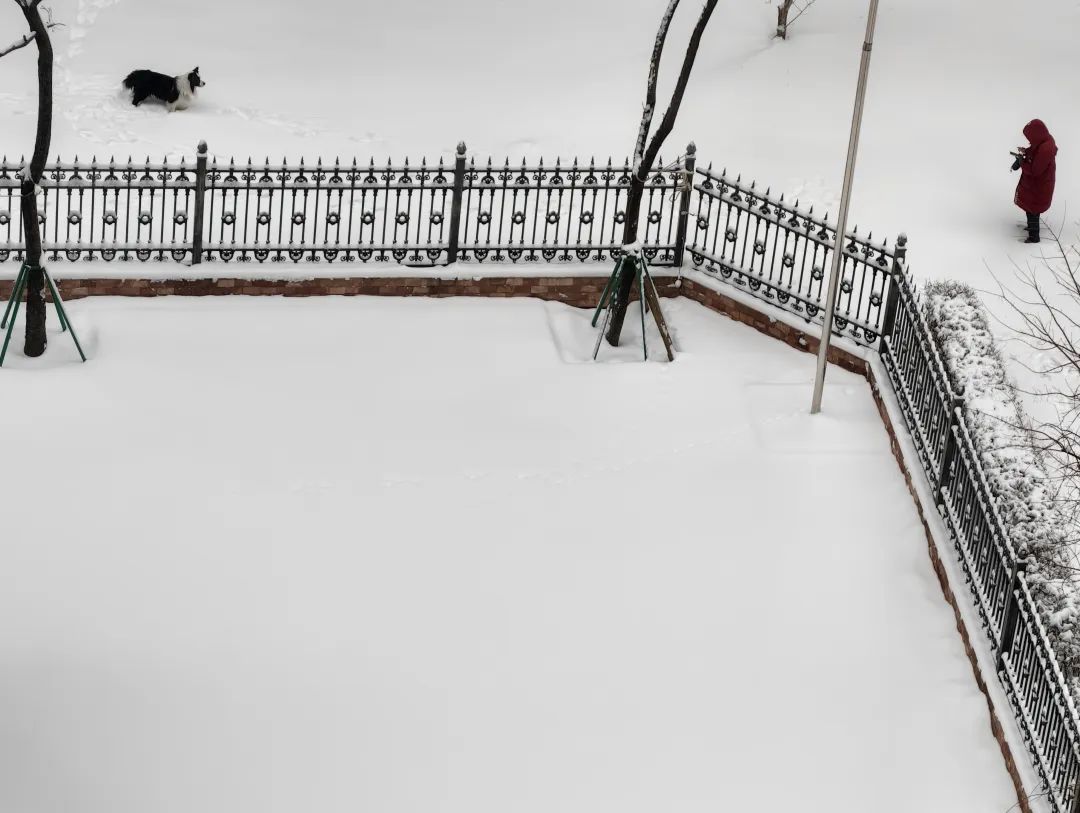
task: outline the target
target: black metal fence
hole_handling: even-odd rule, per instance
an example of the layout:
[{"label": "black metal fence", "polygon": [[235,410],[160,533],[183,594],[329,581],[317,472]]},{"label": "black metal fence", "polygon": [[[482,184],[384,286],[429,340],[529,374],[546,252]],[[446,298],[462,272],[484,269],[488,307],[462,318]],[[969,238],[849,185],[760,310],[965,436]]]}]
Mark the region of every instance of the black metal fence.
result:
[{"label": "black metal fence", "polygon": [[[50,260],[229,261],[390,261],[420,266],[462,261],[603,261],[619,251],[632,167],[624,161],[515,164],[467,159],[465,145],[460,144],[453,163],[352,163],[224,162],[209,158],[204,143],[193,162],[58,162],[47,166],[40,207],[47,256]],[[683,163],[652,174],[646,190],[644,243],[648,257],[657,265],[673,265],[678,252],[680,200],[689,196]],[[23,162],[0,162],[0,260],[22,257],[22,224],[18,216],[19,172]]]},{"label": "black metal fence", "polygon": [[[351,163],[277,164],[210,160],[204,144],[193,163],[60,163],[49,165],[44,181],[40,216],[49,259],[204,262],[369,261],[425,265],[488,261],[531,262],[604,261],[619,255],[631,169],[627,162],[476,163],[461,144],[452,165]],[[894,247],[845,234],[835,332],[878,350],[968,581],[979,616],[998,661],[999,673],[1055,812],[1080,813],[1080,726],[1072,699],[1028,588],[1023,563],[1009,543],[963,416],[963,401],[951,388],[906,269],[906,240],[901,237]],[[721,173],[696,168],[693,144],[684,157],[649,176],[643,208],[642,250],[653,264],[683,267],[686,253],[696,268],[809,321],[821,322],[824,280],[835,249],[836,231],[826,220]],[[0,162],[0,260],[22,259],[22,230],[18,212],[20,163]]]},{"label": "black metal fence", "polygon": [[[688,249],[695,265],[779,306],[817,322],[821,317],[825,278],[831,266],[837,230],[825,220],[774,197],[736,179],[712,172],[711,168],[697,171],[702,180],[693,187],[698,192],[693,237]],[[893,252],[884,244],[849,233],[845,238],[834,323],[837,332],[872,346],[879,338],[883,303],[887,295]]]},{"label": "black metal fence", "polygon": [[1026,581],[1025,562],[1013,548],[1006,532],[965,420],[963,398],[953,392],[936,345],[923,316],[916,292],[905,265],[905,248],[901,240],[893,267],[894,283],[889,290],[880,345],[880,355],[946,525],[949,530],[985,632],[995,657],[1000,680],[1013,706],[1018,726],[1029,748],[1034,765],[1044,783],[1048,801],[1057,813],[1080,812],[1080,724],[1068,684],[1062,673]]},{"label": "black metal fence", "polygon": [[[619,255],[632,171],[629,161],[477,162],[460,144],[452,163],[358,163],[217,161],[202,143],[192,162],[57,162],[48,166],[43,180],[40,213],[47,259],[54,261],[301,262],[389,262],[420,266],[467,262],[607,262]],[[645,255],[654,266],[683,266],[687,252],[697,267],[812,321],[820,321],[824,279],[836,230],[825,221],[720,174],[696,168],[696,150],[691,144],[683,157],[652,172],[646,186],[640,237]],[[887,246],[851,234],[847,237],[835,324],[839,332],[870,346],[877,340],[892,253]],[[0,161],[0,260],[23,258],[22,225],[18,212],[20,162]]]}]

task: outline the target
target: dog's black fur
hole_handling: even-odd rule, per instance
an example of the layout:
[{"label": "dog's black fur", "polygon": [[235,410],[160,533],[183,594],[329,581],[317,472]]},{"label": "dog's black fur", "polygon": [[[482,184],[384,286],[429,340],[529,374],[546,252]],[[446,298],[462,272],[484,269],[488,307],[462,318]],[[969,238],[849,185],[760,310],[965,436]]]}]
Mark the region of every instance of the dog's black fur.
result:
[{"label": "dog's black fur", "polygon": [[199,74],[199,68],[197,67],[187,74],[174,77],[143,69],[131,72],[124,80],[124,86],[133,92],[132,100],[133,106],[138,106],[148,98],[156,98],[173,108],[181,99],[184,94],[183,82],[186,81],[190,89],[190,98],[193,98],[196,90],[205,85]]}]

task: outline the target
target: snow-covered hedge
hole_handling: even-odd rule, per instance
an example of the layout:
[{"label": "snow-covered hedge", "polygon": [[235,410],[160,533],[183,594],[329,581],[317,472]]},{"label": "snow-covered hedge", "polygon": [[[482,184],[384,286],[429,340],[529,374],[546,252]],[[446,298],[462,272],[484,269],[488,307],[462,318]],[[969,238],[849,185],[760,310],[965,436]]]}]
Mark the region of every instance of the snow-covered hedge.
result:
[{"label": "snow-covered hedge", "polygon": [[1025,429],[1026,417],[1016,391],[1007,376],[1004,360],[993,338],[987,313],[975,289],[955,281],[928,283],[922,302],[931,333],[935,337],[954,388],[966,398],[965,416],[1006,529],[1016,550],[1029,553],[1028,580],[1047,626],[1048,634],[1076,695],[1080,695],[1080,585],[1071,566],[1070,526],[1055,504],[1047,487],[1050,478]]}]

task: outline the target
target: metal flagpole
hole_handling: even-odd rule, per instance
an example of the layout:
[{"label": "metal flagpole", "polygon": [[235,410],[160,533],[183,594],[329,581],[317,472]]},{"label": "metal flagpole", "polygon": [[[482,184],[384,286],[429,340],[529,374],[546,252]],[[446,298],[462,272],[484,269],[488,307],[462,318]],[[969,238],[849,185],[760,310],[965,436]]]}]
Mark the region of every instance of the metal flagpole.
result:
[{"label": "metal flagpole", "polygon": [[864,105],[864,101],[879,0],[870,0],[865,39],[863,44],[858,81],[847,155],[832,264],[826,298],[822,336],[819,345],[811,414],[820,413],[828,353],[837,296],[837,289],[844,251],[844,240]]}]

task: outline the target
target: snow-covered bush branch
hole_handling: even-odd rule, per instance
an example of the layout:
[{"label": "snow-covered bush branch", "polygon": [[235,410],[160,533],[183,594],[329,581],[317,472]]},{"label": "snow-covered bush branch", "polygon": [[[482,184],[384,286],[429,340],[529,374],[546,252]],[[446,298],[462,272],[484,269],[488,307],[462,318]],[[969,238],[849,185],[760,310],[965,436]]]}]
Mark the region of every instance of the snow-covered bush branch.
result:
[{"label": "snow-covered bush branch", "polygon": [[1018,553],[1029,559],[1028,581],[1047,626],[1049,637],[1076,695],[1080,693],[1080,583],[1075,551],[1076,529],[1072,514],[1058,501],[1063,487],[1033,434],[1014,386],[1008,379],[1004,360],[991,331],[988,315],[975,289],[960,282],[929,282],[924,292],[923,305],[931,333],[939,345],[953,387],[965,397],[965,417],[1010,540]]}]

